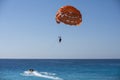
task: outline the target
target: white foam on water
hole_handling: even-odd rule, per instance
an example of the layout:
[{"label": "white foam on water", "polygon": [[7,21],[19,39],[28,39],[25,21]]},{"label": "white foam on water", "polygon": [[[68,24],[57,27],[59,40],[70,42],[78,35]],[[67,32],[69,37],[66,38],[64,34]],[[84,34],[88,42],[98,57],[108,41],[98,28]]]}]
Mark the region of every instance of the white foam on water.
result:
[{"label": "white foam on water", "polygon": [[40,72],[41,74],[46,75],[51,75],[55,76],[57,74],[53,73],[44,72]]},{"label": "white foam on water", "polygon": [[54,80],[63,80],[63,79],[56,76],[55,75],[57,74],[53,73],[43,72],[32,71],[34,72],[27,71],[23,71],[25,72],[20,75],[27,76],[34,76],[38,77],[51,79]]}]

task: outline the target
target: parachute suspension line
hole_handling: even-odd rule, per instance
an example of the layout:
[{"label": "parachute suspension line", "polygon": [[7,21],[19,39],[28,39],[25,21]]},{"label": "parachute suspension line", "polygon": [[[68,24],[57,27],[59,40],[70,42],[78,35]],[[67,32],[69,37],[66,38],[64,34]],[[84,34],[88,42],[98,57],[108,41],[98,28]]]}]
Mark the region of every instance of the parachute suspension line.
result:
[{"label": "parachute suspension line", "polygon": [[[60,44],[62,40],[62,37],[63,33],[61,29],[59,29],[58,34],[58,40]],[[60,24],[58,27],[62,28],[61,27]]]}]

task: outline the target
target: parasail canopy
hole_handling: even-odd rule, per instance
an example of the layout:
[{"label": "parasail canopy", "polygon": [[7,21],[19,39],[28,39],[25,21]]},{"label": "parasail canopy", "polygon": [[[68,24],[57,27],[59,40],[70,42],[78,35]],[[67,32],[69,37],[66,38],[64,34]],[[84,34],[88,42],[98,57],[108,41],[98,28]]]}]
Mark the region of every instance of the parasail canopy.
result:
[{"label": "parasail canopy", "polygon": [[79,25],[80,25],[82,21],[82,16],[79,10],[72,6],[68,5],[66,6],[64,6],[59,9],[56,14],[56,22],[58,23],[62,22],[62,23],[70,25],[76,25],[74,26]]}]

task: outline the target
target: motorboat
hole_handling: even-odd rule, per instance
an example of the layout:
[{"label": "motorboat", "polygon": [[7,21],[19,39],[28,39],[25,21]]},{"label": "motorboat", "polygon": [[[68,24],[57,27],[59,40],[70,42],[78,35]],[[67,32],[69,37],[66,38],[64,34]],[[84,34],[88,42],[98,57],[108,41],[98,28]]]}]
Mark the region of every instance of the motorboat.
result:
[{"label": "motorboat", "polygon": [[27,71],[33,72],[34,70],[35,69],[30,69]]}]

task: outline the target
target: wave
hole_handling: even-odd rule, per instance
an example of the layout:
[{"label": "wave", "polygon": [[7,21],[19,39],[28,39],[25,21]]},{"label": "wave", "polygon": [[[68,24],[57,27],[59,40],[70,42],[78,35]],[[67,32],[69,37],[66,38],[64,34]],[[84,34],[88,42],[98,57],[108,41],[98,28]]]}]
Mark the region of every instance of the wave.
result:
[{"label": "wave", "polygon": [[25,71],[20,75],[27,76],[36,76],[37,77],[46,78],[54,80],[64,80],[62,78],[58,77],[57,77],[55,73],[42,72],[35,71],[31,72],[29,71]]}]

